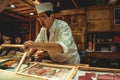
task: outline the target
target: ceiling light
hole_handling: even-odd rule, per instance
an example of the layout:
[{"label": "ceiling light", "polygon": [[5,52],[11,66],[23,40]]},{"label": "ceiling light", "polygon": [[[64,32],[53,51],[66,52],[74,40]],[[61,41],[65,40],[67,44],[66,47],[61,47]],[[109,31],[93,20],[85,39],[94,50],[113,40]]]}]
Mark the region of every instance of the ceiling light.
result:
[{"label": "ceiling light", "polygon": [[15,8],[16,6],[13,4],[10,5],[11,8]]},{"label": "ceiling light", "polygon": [[35,14],[31,12],[30,14],[29,12],[29,15],[33,15]]}]

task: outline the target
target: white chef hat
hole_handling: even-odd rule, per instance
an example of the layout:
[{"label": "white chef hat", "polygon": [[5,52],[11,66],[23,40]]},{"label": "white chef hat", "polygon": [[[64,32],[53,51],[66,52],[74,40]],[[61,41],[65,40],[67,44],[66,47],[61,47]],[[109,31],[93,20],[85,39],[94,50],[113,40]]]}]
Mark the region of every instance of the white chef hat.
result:
[{"label": "white chef hat", "polygon": [[47,3],[42,3],[35,5],[36,11],[37,9],[37,13],[41,13],[47,11],[53,11],[53,4],[49,2],[45,2]]}]

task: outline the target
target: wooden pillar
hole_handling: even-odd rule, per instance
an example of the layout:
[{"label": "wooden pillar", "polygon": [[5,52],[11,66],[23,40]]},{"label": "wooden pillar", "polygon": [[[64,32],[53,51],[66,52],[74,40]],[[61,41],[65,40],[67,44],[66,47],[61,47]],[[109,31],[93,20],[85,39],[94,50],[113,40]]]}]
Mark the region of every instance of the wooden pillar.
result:
[{"label": "wooden pillar", "polygon": [[38,34],[40,29],[39,26],[39,22],[36,17],[36,25],[35,32],[35,36],[36,38]]},{"label": "wooden pillar", "polygon": [[33,36],[31,34],[32,30],[31,32],[32,28],[32,21],[30,17],[29,22],[29,30],[28,39],[31,40],[31,36]]}]

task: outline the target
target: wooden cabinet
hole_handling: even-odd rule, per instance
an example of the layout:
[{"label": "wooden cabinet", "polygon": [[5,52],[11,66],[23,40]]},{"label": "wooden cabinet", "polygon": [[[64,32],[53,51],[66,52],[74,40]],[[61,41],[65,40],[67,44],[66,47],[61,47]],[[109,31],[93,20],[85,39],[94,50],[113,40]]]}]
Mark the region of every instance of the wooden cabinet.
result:
[{"label": "wooden cabinet", "polygon": [[117,12],[116,17],[118,17],[118,20],[120,16],[119,12],[120,14],[120,5],[113,5],[115,6],[111,6],[111,19],[112,17],[111,22],[111,31],[120,31],[120,24],[115,24],[115,11],[116,13],[115,9],[119,9]]},{"label": "wooden cabinet", "polygon": [[120,25],[115,25],[114,22],[114,17],[115,19],[114,13],[115,15],[114,10],[116,8],[120,8],[120,6],[116,6],[110,5],[112,6],[105,6],[99,7],[95,6],[93,7],[89,7],[87,10],[87,28],[86,39],[85,37],[86,41],[86,50],[89,51],[85,54],[87,54],[87,59],[90,66],[102,67],[119,68],[120,68],[120,52],[119,54],[120,50],[119,48],[120,46]]},{"label": "wooden cabinet", "polygon": [[88,26],[87,31],[110,31],[110,22],[111,24],[110,20],[111,22],[110,15],[110,11],[108,6],[102,7],[98,7],[94,6],[96,7],[89,7],[87,11],[87,21],[88,25],[86,26]]},{"label": "wooden cabinet", "polygon": [[88,63],[90,66],[99,67],[103,67],[116,68],[120,68],[120,52],[87,52],[87,55],[88,59],[87,57]]}]

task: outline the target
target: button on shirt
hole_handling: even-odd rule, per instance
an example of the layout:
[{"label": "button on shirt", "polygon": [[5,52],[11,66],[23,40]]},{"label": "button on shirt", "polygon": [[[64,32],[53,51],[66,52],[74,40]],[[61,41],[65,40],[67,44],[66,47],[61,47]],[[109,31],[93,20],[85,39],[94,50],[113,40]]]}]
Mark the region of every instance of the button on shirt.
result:
[{"label": "button on shirt", "polygon": [[73,37],[72,34],[71,30],[68,24],[65,22],[61,20],[55,19],[52,26],[51,26],[49,30],[50,32],[50,37],[48,41],[46,32],[47,30],[47,29],[43,27],[41,28],[40,32],[37,37],[35,41],[36,42],[45,42],[45,43],[49,42],[53,42],[57,43],[63,47],[63,49],[64,53],[59,53],[59,52],[54,55],[58,55],[57,57],[51,56],[52,60],[54,61],[61,62],[69,64],[76,64],[80,62],[80,56],[79,56],[77,48]]}]

